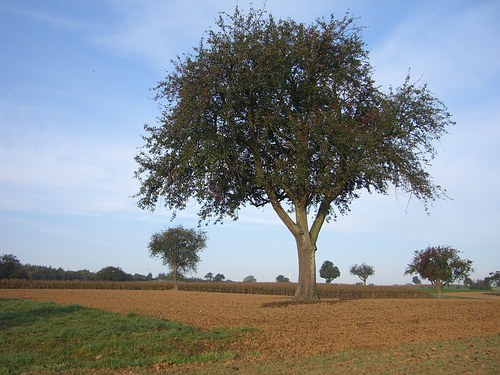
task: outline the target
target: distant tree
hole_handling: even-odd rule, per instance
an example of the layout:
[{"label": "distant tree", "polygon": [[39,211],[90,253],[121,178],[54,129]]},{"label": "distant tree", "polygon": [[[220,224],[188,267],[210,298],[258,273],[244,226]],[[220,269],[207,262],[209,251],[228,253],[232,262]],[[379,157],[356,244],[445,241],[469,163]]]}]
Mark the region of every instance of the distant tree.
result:
[{"label": "distant tree", "polygon": [[337,266],[334,266],[333,262],[326,260],[328,261],[324,261],[319,271],[319,273],[320,277],[326,280],[326,283],[331,283],[332,280],[340,276],[340,272]]},{"label": "distant tree", "polygon": [[167,275],[166,273],[158,273],[157,278],[157,279],[162,281],[166,281],[168,280]]},{"label": "distant tree", "polygon": [[416,285],[420,285],[421,283],[421,281],[419,277],[417,276],[415,276],[412,278],[412,282]]},{"label": "distant tree", "polygon": [[490,279],[488,277],[484,279],[478,279],[475,281],[469,283],[468,288],[472,290],[492,290]]},{"label": "distant tree", "polygon": [[177,226],[152,235],[149,245],[150,257],[160,257],[165,265],[169,267],[173,275],[174,285],[174,289],[178,290],[178,272],[196,271],[197,265],[200,261],[199,252],[205,248],[207,238],[205,232],[192,229],[188,229],[181,226]]},{"label": "distant tree", "polygon": [[472,261],[467,259],[461,259],[459,256],[459,251],[449,246],[432,246],[422,250],[418,250],[414,252],[414,257],[412,261],[405,270],[405,274],[418,274],[423,278],[429,280],[435,289],[438,297],[441,298],[441,292],[443,287],[452,283],[458,280],[463,280],[467,278],[469,274],[473,270],[472,265]]},{"label": "distant tree", "polygon": [[250,276],[246,276],[243,280],[243,282],[255,282],[257,281],[255,277],[252,275],[248,275]]},{"label": "distant tree", "polygon": [[76,273],[75,278],[78,280],[91,280],[95,278],[95,273],[88,271],[90,270],[84,269],[82,270],[80,270],[76,271]]},{"label": "distant tree", "polygon": [[126,281],[131,280],[132,276],[123,271],[120,267],[118,267],[108,266],[103,268],[97,272],[95,278],[96,280],[111,281]]},{"label": "distant tree", "polygon": [[219,273],[215,275],[213,279],[214,282],[221,282],[225,280],[225,276],[222,274]]},{"label": "distant tree", "polygon": [[144,275],[136,273],[136,274],[133,275],[132,278],[133,281],[149,281],[153,278],[151,273],[147,274],[149,275]]},{"label": "distant tree", "polygon": [[26,278],[26,274],[23,266],[16,256],[11,254],[5,254],[0,257],[0,279]]},{"label": "distant tree", "polygon": [[358,276],[365,286],[366,286],[366,282],[367,278],[375,274],[375,272],[373,266],[366,265],[364,262],[363,264],[359,265],[356,264],[350,268],[350,273],[353,275]]},{"label": "distant tree", "polygon": [[[166,273],[159,273],[157,277],[158,280],[167,281],[174,281],[174,276],[173,272],[170,272]],[[176,275],[177,281],[183,281],[187,279],[185,275],[179,271],[178,271]]]},{"label": "distant tree", "polygon": [[387,194],[391,185],[407,192],[425,203],[443,195],[442,189],[434,184],[427,168],[436,151],[433,143],[441,137],[452,122],[445,106],[425,86],[412,83],[410,77],[399,87],[384,92],[374,83],[367,49],[353,17],[320,19],[309,25],[273,17],[263,11],[251,10],[247,15],[236,9],[233,15],[221,16],[217,24],[193,53],[177,60],[165,79],[158,83],[156,99],[160,101],[162,110],[158,126],[145,125],[144,148],[135,159],[139,165],[136,175],[140,183],[138,207],[154,210],[159,202],[174,210],[184,209],[191,199],[198,200],[200,220],[237,218],[242,207],[270,205],[294,238],[298,255],[298,284],[295,299],[306,301],[317,301],[315,258],[319,234],[326,220],[348,212],[351,202],[360,196],[362,190]]},{"label": "distant tree", "polygon": [[279,282],[290,282],[289,278],[286,277],[282,275],[278,275],[276,278],[276,281]]},{"label": "distant tree", "polygon": [[214,277],[213,273],[211,272],[209,272],[203,277],[210,282],[212,282]]},{"label": "distant tree", "polygon": [[489,273],[489,277],[488,278],[492,286],[500,287],[500,271],[497,271]]},{"label": "distant tree", "polygon": [[465,277],[463,281],[464,286],[467,286],[465,287],[470,288],[474,283],[474,281],[469,277]]}]

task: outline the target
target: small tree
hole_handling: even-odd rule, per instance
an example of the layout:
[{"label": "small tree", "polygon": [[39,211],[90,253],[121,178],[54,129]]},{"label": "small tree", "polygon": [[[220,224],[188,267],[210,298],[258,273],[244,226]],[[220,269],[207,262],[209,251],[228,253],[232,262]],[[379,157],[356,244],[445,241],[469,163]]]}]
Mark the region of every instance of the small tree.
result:
[{"label": "small tree", "polygon": [[252,275],[250,275],[246,277],[243,280],[243,282],[255,282],[257,281],[255,277]]},{"label": "small tree", "polygon": [[417,276],[415,276],[412,278],[412,282],[416,285],[420,285],[421,283],[421,281],[419,277]]},{"label": "small tree", "polygon": [[165,265],[167,265],[171,270],[174,282],[174,289],[178,290],[178,272],[195,271],[200,259],[198,253],[206,247],[206,242],[207,238],[205,232],[192,229],[186,229],[181,226],[177,226],[152,235],[149,245],[150,257],[160,257]]},{"label": "small tree", "polygon": [[319,273],[320,277],[325,279],[328,284],[334,279],[340,276],[340,272],[337,266],[334,266],[332,262],[327,260],[322,265],[319,271]]},{"label": "small tree", "polygon": [[443,287],[452,283],[458,280],[465,280],[473,269],[471,260],[466,259],[462,260],[459,256],[459,251],[449,246],[432,246],[422,250],[418,250],[414,252],[414,257],[412,261],[405,270],[405,274],[418,274],[423,278],[429,280],[435,289],[438,297],[441,298],[441,292]]},{"label": "small tree", "polygon": [[217,273],[213,279],[214,282],[221,282],[225,280],[225,276],[222,274],[218,273],[218,275]]},{"label": "small tree", "polygon": [[375,272],[373,266],[366,265],[364,262],[363,264],[359,265],[355,265],[350,268],[350,272],[351,274],[359,277],[365,286],[366,286],[366,282],[367,278],[375,274]]},{"label": "small tree", "polygon": [[212,282],[214,277],[213,273],[212,272],[208,272],[204,277],[207,281]]},{"label": "small tree", "polygon": [[289,278],[286,277],[282,275],[278,275],[276,278],[276,281],[279,282],[288,282],[290,281]]}]

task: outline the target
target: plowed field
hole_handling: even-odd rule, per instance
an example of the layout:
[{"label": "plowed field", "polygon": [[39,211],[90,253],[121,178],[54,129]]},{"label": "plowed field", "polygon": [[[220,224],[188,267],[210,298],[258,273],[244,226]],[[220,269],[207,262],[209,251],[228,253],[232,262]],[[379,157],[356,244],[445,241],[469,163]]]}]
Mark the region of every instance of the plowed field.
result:
[{"label": "plowed field", "polygon": [[248,352],[256,352],[267,358],[291,357],[335,352],[352,348],[374,349],[413,342],[420,343],[464,337],[474,337],[500,334],[500,299],[483,300],[453,299],[424,299],[412,300],[406,299],[327,301],[317,304],[288,305],[284,307],[261,307],[265,303],[289,301],[289,297],[172,291],[84,290],[0,290],[0,296],[5,297],[50,301],[66,304],[78,304],[120,313],[137,313],[176,321],[203,328],[226,327],[254,327],[260,330],[260,334],[250,334],[244,338],[244,344],[239,343],[239,349]]}]

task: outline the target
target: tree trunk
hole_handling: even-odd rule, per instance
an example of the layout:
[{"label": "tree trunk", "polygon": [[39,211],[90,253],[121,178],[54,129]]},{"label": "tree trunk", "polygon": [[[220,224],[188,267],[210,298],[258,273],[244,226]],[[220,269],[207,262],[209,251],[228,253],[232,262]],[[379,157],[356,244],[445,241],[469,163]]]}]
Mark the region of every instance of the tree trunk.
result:
[{"label": "tree trunk", "polygon": [[178,290],[177,272],[177,267],[176,266],[173,270],[173,274],[174,284],[173,288],[174,290]]},{"label": "tree trunk", "polygon": [[319,297],[316,288],[316,265],[315,260],[316,246],[312,243],[308,233],[301,236],[296,236],[299,270],[298,287],[295,293],[295,300],[303,302],[313,302],[319,300]]},{"label": "tree trunk", "polygon": [[294,203],[296,219],[294,222],[285,210],[284,210],[272,189],[268,188],[267,191],[272,207],[295,238],[297,247],[299,270],[298,287],[294,295],[295,300],[303,302],[312,302],[320,300],[316,288],[316,264],[315,260],[316,244],[319,233],[327,215],[332,198],[325,199],[321,204],[311,228],[309,230],[307,210],[308,197],[306,196],[300,201]]},{"label": "tree trunk", "polygon": [[442,281],[439,281],[431,280],[431,284],[434,289],[435,289],[437,298],[439,299],[442,297],[441,295],[444,284]]},{"label": "tree trunk", "polygon": [[442,296],[441,294],[442,292],[442,286],[444,286],[440,283],[437,283],[436,282],[435,287],[437,293],[437,297],[439,300]]}]

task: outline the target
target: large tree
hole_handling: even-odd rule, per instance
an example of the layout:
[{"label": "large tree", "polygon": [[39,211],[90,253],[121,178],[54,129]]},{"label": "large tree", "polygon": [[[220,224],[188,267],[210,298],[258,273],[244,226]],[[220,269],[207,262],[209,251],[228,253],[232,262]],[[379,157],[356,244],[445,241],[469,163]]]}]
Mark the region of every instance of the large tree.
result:
[{"label": "large tree", "polygon": [[191,270],[195,271],[200,260],[199,252],[205,248],[207,237],[204,231],[185,228],[181,226],[177,226],[165,230],[152,235],[149,245],[150,257],[160,257],[165,265],[169,267],[173,276],[174,282],[174,289],[178,290],[178,276],[180,272],[186,272]]},{"label": "large tree", "polygon": [[473,270],[472,265],[472,261],[467,259],[461,259],[459,255],[459,251],[449,246],[430,246],[425,249],[415,251],[413,260],[408,265],[404,274],[418,274],[423,278],[429,280],[435,289],[438,297],[441,298],[441,292],[443,287],[452,283],[458,280],[465,280]]},{"label": "large tree", "polygon": [[315,254],[318,237],[325,220],[348,212],[350,203],[364,190],[387,194],[392,185],[427,203],[443,193],[433,182],[426,168],[435,154],[434,141],[440,138],[451,121],[445,106],[430,93],[426,86],[413,84],[408,76],[401,87],[384,93],[374,83],[366,49],[362,41],[359,27],[355,26],[351,17],[321,19],[308,26],[291,20],[276,20],[265,12],[252,10],[247,15],[236,9],[233,15],[221,14],[216,29],[210,31],[193,53],[177,58],[174,69],[156,87],[156,98],[163,107],[158,126],[145,125],[144,148],[136,157],[139,167],[135,174],[141,184],[138,204],[141,208],[154,210],[160,200],[168,209],[182,210],[192,198],[198,202],[200,220],[214,218],[216,222],[226,217],[237,219],[240,208],[247,205],[258,207],[270,205],[295,239],[298,253],[299,273],[296,299],[309,301],[317,299]]}]

